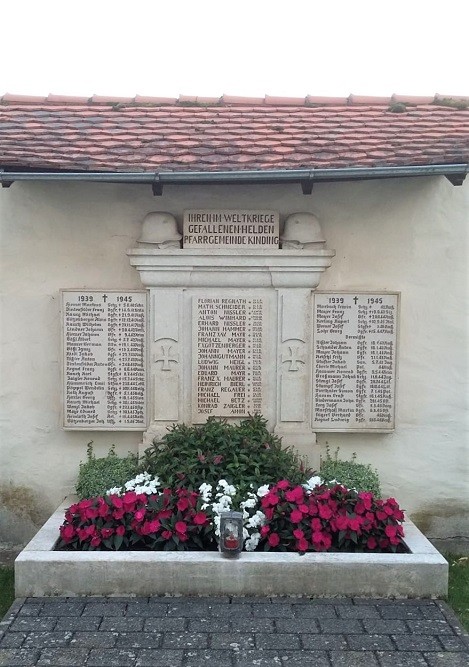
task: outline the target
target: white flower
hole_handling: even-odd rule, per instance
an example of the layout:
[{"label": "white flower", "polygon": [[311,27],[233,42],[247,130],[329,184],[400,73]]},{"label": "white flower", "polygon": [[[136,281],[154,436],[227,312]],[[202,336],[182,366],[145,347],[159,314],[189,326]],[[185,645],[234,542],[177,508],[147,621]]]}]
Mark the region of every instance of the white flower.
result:
[{"label": "white flower", "polygon": [[106,491],[106,495],[115,495],[120,496],[122,491],[122,488],[120,487],[114,487]]},{"label": "white flower", "polygon": [[312,476],[304,485],[303,483],[303,487],[309,491],[313,491],[316,487],[321,485],[323,484],[323,480],[318,476]]},{"label": "white flower", "polygon": [[260,538],[260,534],[259,532],[255,532],[246,540],[244,545],[247,552],[248,551],[253,551],[257,548]]},{"label": "white flower", "polygon": [[269,491],[269,485],[266,484],[258,488],[257,492],[257,496],[261,498],[262,497],[266,495]]}]

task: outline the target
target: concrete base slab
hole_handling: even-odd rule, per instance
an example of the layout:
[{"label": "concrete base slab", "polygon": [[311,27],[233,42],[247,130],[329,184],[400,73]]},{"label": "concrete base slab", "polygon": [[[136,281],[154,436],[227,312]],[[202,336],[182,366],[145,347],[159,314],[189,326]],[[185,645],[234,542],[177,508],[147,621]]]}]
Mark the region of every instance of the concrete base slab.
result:
[{"label": "concrete base slab", "polygon": [[304,555],[289,553],[242,553],[238,560],[224,558],[216,552],[105,552],[53,551],[66,510],[74,500],[69,498],[57,510],[15,560],[15,584],[17,597],[98,595],[192,595],[196,596],[229,595],[250,595],[269,596],[280,595],[396,597],[440,597],[448,595],[448,563],[408,518],[404,525],[406,540],[410,553],[398,554],[309,553]]}]

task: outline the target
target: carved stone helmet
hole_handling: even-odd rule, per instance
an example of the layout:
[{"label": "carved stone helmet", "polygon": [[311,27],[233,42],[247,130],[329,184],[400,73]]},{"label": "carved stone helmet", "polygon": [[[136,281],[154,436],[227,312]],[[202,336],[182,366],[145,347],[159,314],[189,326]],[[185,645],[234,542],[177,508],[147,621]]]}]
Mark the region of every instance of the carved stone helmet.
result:
[{"label": "carved stone helmet", "polygon": [[141,237],[137,240],[142,243],[161,244],[168,242],[180,241],[182,236],[177,229],[177,223],[175,218],[171,213],[163,212],[150,212],[145,217],[143,221]]},{"label": "carved stone helmet", "polygon": [[317,244],[325,242],[318,219],[314,214],[306,212],[300,212],[289,215],[285,222],[283,235],[280,239],[284,248],[287,243],[289,248],[295,246],[304,247],[311,243]]}]

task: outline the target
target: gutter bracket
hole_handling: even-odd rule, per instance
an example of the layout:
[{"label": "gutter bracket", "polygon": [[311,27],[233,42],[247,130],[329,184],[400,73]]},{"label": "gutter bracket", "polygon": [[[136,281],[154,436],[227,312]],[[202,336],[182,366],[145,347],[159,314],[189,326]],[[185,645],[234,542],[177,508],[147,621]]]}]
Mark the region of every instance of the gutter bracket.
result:
[{"label": "gutter bracket", "polygon": [[301,180],[301,184],[303,195],[311,195],[312,193],[314,182],[314,174],[312,170],[309,174],[307,179],[303,179]]},{"label": "gutter bracket", "polygon": [[463,183],[465,179],[466,175],[465,173],[456,173],[454,174],[445,174],[445,176],[453,186],[461,186]]},{"label": "gutter bracket", "polygon": [[160,177],[158,173],[155,173],[153,182],[152,183],[152,192],[154,196],[162,196],[163,192],[163,185],[160,180]]},{"label": "gutter bracket", "polygon": [[13,184],[14,180],[7,180],[7,178],[5,178],[6,172],[2,169],[0,169],[0,181],[3,189],[4,188],[8,188]]}]

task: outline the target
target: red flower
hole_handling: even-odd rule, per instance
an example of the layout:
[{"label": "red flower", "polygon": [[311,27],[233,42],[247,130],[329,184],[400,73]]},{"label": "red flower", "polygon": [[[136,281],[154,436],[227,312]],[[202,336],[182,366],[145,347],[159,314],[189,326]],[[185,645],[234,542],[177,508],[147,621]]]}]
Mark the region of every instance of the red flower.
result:
[{"label": "red flower", "polygon": [[117,526],[116,530],[116,534],[120,536],[123,536],[125,533],[125,527],[122,525],[118,526]]},{"label": "red flower", "polygon": [[194,515],[193,519],[193,523],[197,525],[203,525],[207,523],[208,519],[205,513],[201,512],[199,512]]},{"label": "red flower", "polygon": [[376,548],[378,544],[376,539],[372,536],[368,538],[367,543],[367,548],[371,550],[376,549]]},{"label": "red flower", "polygon": [[307,551],[309,547],[309,545],[308,541],[304,538],[303,537],[299,539],[296,546],[298,551]]},{"label": "red flower", "polygon": [[166,530],[162,532],[162,537],[167,540],[171,539],[171,538],[173,534],[171,530]]},{"label": "red flower", "polygon": [[280,538],[278,534],[276,533],[271,533],[268,538],[268,542],[271,547],[277,547],[280,542]]},{"label": "red flower", "polygon": [[288,480],[283,480],[279,481],[277,485],[276,485],[278,489],[284,490],[288,489],[290,486],[290,484]]},{"label": "red flower", "polygon": [[311,527],[313,531],[320,531],[322,527],[322,524],[319,518],[316,517],[311,520]]},{"label": "red flower", "polygon": [[359,517],[354,517],[356,518],[349,518],[348,525],[349,523],[349,527],[352,531],[356,532],[360,530],[361,522]]},{"label": "red flower", "polygon": [[114,529],[112,528],[103,528],[101,531],[101,535],[103,539],[107,539],[113,535],[114,533]]},{"label": "red flower", "polygon": [[223,456],[221,455],[215,455],[213,459],[213,463],[216,465],[220,464],[223,460]]},{"label": "red flower", "polygon": [[397,533],[397,526],[393,525],[386,525],[385,529],[385,533],[387,537],[392,538],[396,537]]},{"label": "red flower", "polygon": [[270,527],[267,525],[265,525],[261,527],[260,531],[260,535],[263,537],[265,537],[270,531]]},{"label": "red flower", "polygon": [[66,525],[64,526],[60,526],[60,533],[62,538],[65,542],[69,542],[75,537],[76,533],[74,526],[70,525]]},{"label": "red flower", "polygon": [[319,516],[324,519],[329,520],[332,516],[332,512],[331,508],[327,505],[319,505],[318,512],[319,510]]},{"label": "red flower", "polygon": [[348,526],[348,521],[346,516],[344,515],[338,515],[335,521],[336,525],[336,526],[339,531],[346,530]]},{"label": "red flower", "polygon": [[178,510],[182,512],[186,510],[189,506],[189,500],[185,497],[183,497],[178,500],[177,505]]},{"label": "red flower", "polygon": [[101,542],[101,538],[98,536],[94,536],[91,541],[91,546],[96,547],[100,546]]},{"label": "red flower", "polygon": [[303,520],[303,515],[301,511],[297,509],[296,509],[292,511],[290,515],[290,519],[292,523],[299,523]]},{"label": "red flower", "polygon": [[304,495],[304,491],[302,487],[298,486],[285,493],[285,497],[288,502],[297,502],[302,503],[303,501]]},{"label": "red flower", "polygon": [[293,532],[294,537],[298,539],[298,540],[304,537],[304,532],[300,529],[294,529]]},{"label": "red flower", "polygon": [[134,512],[134,517],[136,521],[141,522],[145,516],[146,512],[145,508],[142,508]]},{"label": "red flower", "polygon": [[187,525],[184,521],[180,521],[175,523],[175,529],[178,534],[178,536],[182,535],[186,535],[185,534],[187,530]]}]

